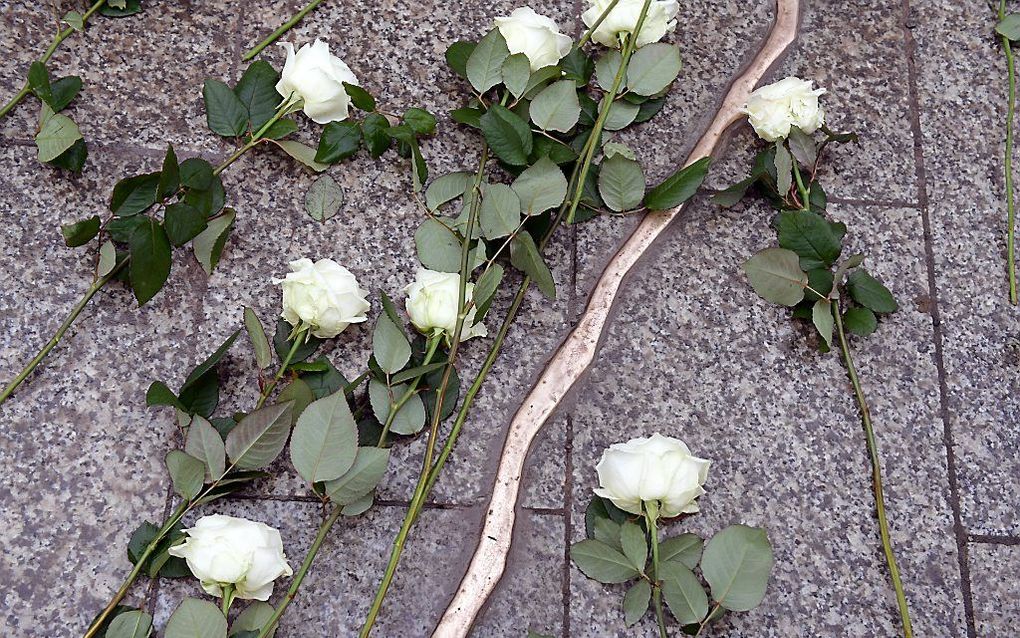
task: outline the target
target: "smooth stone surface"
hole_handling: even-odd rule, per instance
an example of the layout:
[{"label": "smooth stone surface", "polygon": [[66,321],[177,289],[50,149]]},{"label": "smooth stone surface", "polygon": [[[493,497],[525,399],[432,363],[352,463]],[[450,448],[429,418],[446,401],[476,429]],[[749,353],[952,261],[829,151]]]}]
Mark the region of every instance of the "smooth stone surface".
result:
[{"label": "smooth stone surface", "polygon": [[1011,635],[1020,620],[1020,587],[1017,580],[1009,575],[1015,574],[1020,567],[1020,548],[1016,545],[983,544],[974,546],[971,556],[971,566],[974,576],[973,589],[975,613],[978,635],[983,636]]}]

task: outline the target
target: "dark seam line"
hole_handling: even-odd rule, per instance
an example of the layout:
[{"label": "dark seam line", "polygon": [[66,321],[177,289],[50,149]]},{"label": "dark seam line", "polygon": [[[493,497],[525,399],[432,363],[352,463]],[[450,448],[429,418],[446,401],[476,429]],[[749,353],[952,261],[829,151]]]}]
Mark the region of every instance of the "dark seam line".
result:
[{"label": "dark seam line", "polygon": [[945,446],[949,488],[949,502],[953,516],[953,526],[957,548],[967,634],[969,638],[977,638],[970,579],[967,539],[962,520],[953,433],[948,409],[948,387],[944,361],[943,340],[936,279],[933,242],[930,217],[926,170],[924,159],[916,63],[917,45],[911,30],[911,13],[910,0],[903,0],[902,27],[909,80],[908,87],[912,133],[914,140],[914,151],[918,198],[921,211],[931,310],[933,337],[940,398],[940,414],[943,424],[943,442]]},{"label": "dark seam line", "polygon": [[988,544],[1014,546],[1020,546],[1020,537],[1008,535],[970,534],[968,542],[980,544]]}]

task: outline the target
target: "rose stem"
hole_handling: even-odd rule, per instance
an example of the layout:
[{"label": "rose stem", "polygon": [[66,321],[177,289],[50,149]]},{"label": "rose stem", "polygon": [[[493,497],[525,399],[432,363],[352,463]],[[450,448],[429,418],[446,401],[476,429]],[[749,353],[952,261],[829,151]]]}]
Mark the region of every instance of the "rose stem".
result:
[{"label": "rose stem", "polygon": [[654,579],[652,583],[653,593],[653,598],[659,630],[660,638],[668,638],[662,602],[661,581],[659,577],[659,547],[656,523],[658,516],[658,502],[652,501],[645,503],[646,519],[651,542]]},{"label": "rose stem", "polygon": [[294,334],[293,343],[290,349],[282,362],[280,367],[274,377],[261,392],[255,408],[257,410],[263,406],[275,387],[286,371],[299,347],[304,343],[303,337],[308,330],[307,326],[303,326]]},{"label": "rose stem", "polygon": [[793,171],[798,191],[802,200],[801,210],[806,211],[810,211],[810,187],[805,187],[799,167],[799,163],[796,158],[793,158]]},{"label": "rose stem", "polygon": [[[5,388],[0,396],[0,406],[12,395],[14,391],[41,362],[58,343],[92,298],[102,288],[113,279],[116,274],[128,263],[129,257],[119,262],[110,273],[96,280],[70,312],[53,336],[40,351]],[[262,141],[262,137],[272,124],[288,113],[295,104],[289,98],[275,114],[273,118],[254,134],[251,139],[237,150],[223,163],[214,169],[214,174],[218,175],[246,152]]]},{"label": "rose stem", "polygon": [[253,58],[257,55],[264,49],[275,41],[281,36],[294,26],[318,5],[323,0],[312,0],[307,5],[300,10],[286,22],[265,39],[243,55],[242,60],[247,61]]},{"label": "rose stem", "polygon": [[409,532],[415,520],[409,513],[420,507],[424,501],[428,474],[437,442],[444,398],[455,362],[468,309],[465,304],[467,280],[470,274],[469,264],[471,238],[479,212],[481,200],[480,185],[483,180],[488,156],[488,145],[483,145],[472,187],[474,195],[469,212],[464,240],[462,244],[458,298],[459,311],[451,341],[450,349],[441,382],[438,388],[422,467],[409,508],[398,534],[394,540],[389,561],[363,626],[359,634],[363,638],[369,636],[393,578]]},{"label": "rose stem", "polygon": [[[51,43],[43,55],[38,61],[45,64],[52,56],[61,43],[76,30],[72,27],[67,27],[66,29],[60,30],[55,34]],[[5,104],[0,110],[0,119],[6,115],[23,99],[31,92],[31,88],[27,80],[20,91]],[[91,16],[105,4],[107,0],[97,0],[82,16],[82,21],[83,29]]]},{"label": "rose stem", "polygon": [[[414,394],[421,379],[421,376],[417,376],[413,381],[403,395],[394,403],[391,396],[391,405],[381,432],[377,447],[383,447],[393,421],[401,409]],[[421,365],[425,366],[430,363],[438,347],[442,340],[441,334],[435,334],[429,340],[426,354]]]},{"label": "rose stem", "polygon": [[839,300],[833,300],[832,309],[835,319],[840,345],[847,371],[855,393],[865,432],[872,470],[872,479],[882,544],[895,592],[903,626],[904,638],[911,638],[913,634],[907,601],[892,547],[885,508],[879,455],[877,443],[868,407],[851,354],[842,319]]},{"label": "rose stem", "polygon": [[61,339],[95,294],[119,272],[129,262],[127,257],[118,263],[108,274],[95,280],[61,324],[55,333],[39,352],[5,388],[0,395],[0,404],[4,403],[14,392],[23,381],[29,376]]},{"label": "rose stem", "polygon": [[[634,32],[625,38],[620,65],[615,75],[610,88],[603,96],[598,115],[590,135],[597,139],[601,133],[619,89],[626,74],[630,58],[634,51],[650,5],[652,0],[645,0],[635,26]],[[583,192],[586,179],[581,179],[575,186],[576,190],[566,217],[568,223],[572,223]],[[597,149],[595,144],[589,144],[583,156],[581,167],[581,175],[585,177],[590,169],[591,163]]]},{"label": "rose stem", "polygon": [[[1014,305],[1018,304],[1014,250],[1015,236],[1015,212],[1012,163],[1013,147],[1013,130],[1015,114],[1016,88],[1016,81],[1014,60],[1010,40],[1006,35],[1001,35],[1001,40],[1007,64],[1008,80],[1008,95],[1004,160],[1004,172],[1007,213],[1007,231],[1006,238],[1007,260],[1007,271],[1009,283],[1009,301]],[[1006,6],[1005,0],[1000,0],[998,15],[1000,21],[1004,19]]]}]

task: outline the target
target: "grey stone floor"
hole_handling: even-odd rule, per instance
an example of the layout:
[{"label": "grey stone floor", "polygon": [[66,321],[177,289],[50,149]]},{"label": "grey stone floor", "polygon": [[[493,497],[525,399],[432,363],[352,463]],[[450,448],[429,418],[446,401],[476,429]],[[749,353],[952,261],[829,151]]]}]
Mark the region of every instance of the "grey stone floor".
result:
[{"label": "grey stone floor", "polygon": [[[858,130],[861,144],[836,150],[823,180],[852,237],[901,301],[901,310],[855,346],[882,447],[893,532],[919,637],[1011,637],[1020,618],[1020,489],[1020,312],[1005,301],[1001,159],[1005,64],[990,32],[993,20],[983,0],[806,0],[801,40],[775,73],[811,77],[830,90],[824,101],[834,127]],[[672,526],[707,534],[737,520],[768,527],[778,561],[764,606],[724,622],[714,636],[895,636],[896,610],[878,542],[862,434],[845,375],[835,355],[820,356],[784,311],[757,300],[737,271],[743,258],[772,241],[766,208],[753,204],[722,212],[699,198],[630,280],[596,365],[532,450],[510,571],[474,630],[477,636],[523,636],[528,629],[559,636],[653,635],[651,622],[625,631],[619,606],[622,591],[589,581],[566,561],[566,546],[583,536],[583,511],[595,482],[594,465],[605,445],[656,430],[684,438],[701,455],[715,460],[701,514]],[[321,226],[301,212],[310,174],[269,150],[245,158],[228,174],[228,196],[240,217],[219,269],[208,279],[189,255],[177,254],[171,284],[141,311],[121,287],[103,292],[23,391],[0,411],[0,636],[77,636],[127,572],[124,542],[139,519],[160,517],[169,503],[161,460],[175,433],[168,415],[144,408],[144,390],[154,378],[176,384],[240,322],[240,307],[252,304],[264,318],[276,312],[279,294],[269,280],[297,256],[330,256],[352,267],[365,287],[395,295],[412,274],[413,260],[405,169],[391,156],[331,170],[348,192],[342,215]],[[157,168],[167,139],[183,155],[225,156],[229,148],[205,129],[199,89],[203,77],[237,79],[240,52],[301,5],[299,1],[146,2],[145,16],[97,23],[58,51],[53,68],[83,76],[87,88],[70,109],[90,143],[90,161],[80,178],[41,167],[33,157],[34,102],[0,122],[0,380],[9,377],[50,334],[90,280],[83,254],[63,247],[57,225],[104,207],[113,181],[126,172]],[[635,220],[601,219],[562,235],[550,258],[561,295],[554,304],[531,296],[410,546],[378,629],[379,636],[426,636],[450,597],[472,551],[506,424],[531,380],[578,315],[600,268]],[[441,62],[446,43],[473,34],[518,4],[512,0],[444,2],[326,2],[291,34],[301,42],[320,35],[342,53],[367,86],[394,110],[418,104],[445,113],[463,91]],[[627,136],[657,180],[680,162],[731,75],[755,51],[771,20],[772,1],[694,0],[685,3],[677,35],[687,65],[662,117]],[[362,619],[412,488],[423,441],[399,446],[376,508],[336,529],[278,635],[351,636]],[[219,509],[279,525],[291,557],[303,556],[321,514],[297,478],[285,473]],[[13,94],[52,25],[49,3],[0,1],[0,95]],[[424,150],[437,174],[474,163],[474,140],[446,120]],[[741,175],[754,146],[746,125],[736,128],[709,181],[718,188]],[[152,607],[160,624],[193,583],[181,581],[133,591],[132,601]],[[367,331],[354,329],[336,340],[330,357],[353,374],[369,350]],[[247,406],[254,396],[247,355],[239,346],[228,358],[231,401]],[[534,0],[530,5],[576,31],[580,1]],[[467,346],[467,367],[480,364],[484,343]]]}]

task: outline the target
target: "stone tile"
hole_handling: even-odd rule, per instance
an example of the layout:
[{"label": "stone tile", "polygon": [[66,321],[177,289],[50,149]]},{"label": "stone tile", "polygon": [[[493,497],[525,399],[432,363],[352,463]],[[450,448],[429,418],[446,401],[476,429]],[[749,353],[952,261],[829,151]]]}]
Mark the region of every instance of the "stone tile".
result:
[{"label": "stone tile", "polygon": [[1015,572],[1020,565],[1020,548],[1016,545],[1006,545],[971,543],[969,547],[972,588],[977,636],[1003,636],[1010,635],[1020,620],[1020,589],[1015,579],[1003,576]]},{"label": "stone tile", "polygon": [[515,531],[515,543],[512,547],[506,572],[472,630],[472,636],[524,636],[529,630],[544,635],[563,635],[563,600],[564,532],[563,519],[559,516],[522,512],[517,521]]},{"label": "stone tile", "polygon": [[[719,212],[700,202],[663,240],[662,249],[632,276],[588,382],[579,393],[574,414],[574,537],[583,536],[583,512],[595,483],[594,465],[609,443],[658,431],[685,439],[697,453],[715,461],[700,515],[671,527],[709,534],[737,521],[768,527],[778,558],[772,588],[762,609],[732,618],[730,630],[742,636],[799,634],[865,636],[894,634],[897,617],[879,542],[863,436],[852,393],[837,355],[817,353],[805,327],[789,320],[788,311],[758,300],[738,271],[744,257],[774,241],[762,204]],[[877,333],[866,340],[854,339],[853,347],[869,398],[882,452],[893,536],[921,635],[965,636],[951,511],[945,499],[948,491],[930,320],[927,313],[920,212],[914,209],[832,206],[831,215],[850,224],[848,251],[869,252],[868,267],[888,283],[902,304],[899,312],[883,320]],[[589,583],[575,570],[572,580],[572,636],[622,635],[621,589]]]},{"label": "stone tile", "polygon": [[1016,533],[1020,528],[1020,498],[1011,487],[1020,468],[1020,393],[1016,392],[1020,357],[1016,341],[1020,330],[1020,313],[1008,303],[1004,243],[1005,212],[1002,167],[1002,128],[1005,116],[1005,72],[1002,54],[989,35],[993,23],[986,5],[974,1],[958,2],[916,2],[912,14],[916,26],[919,97],[936,278],[943,331],[949,420],[954,436],[963,520],[969,532],[987,534]]},{"label": "stone tile", "polygon": [[[860,146],[838,149],[829,154],[819,177],[830,196],[884,201],[917,202],[917,191],[910,125],[908,74],[902,25],[902,3],[898,0],[852,0],[847,2],[820,2],[802,3],[803,16],[799,41],[774,73],[762,81],[766,83],[791,75],[813,80],[829,92],[822,99],[829,126],[836,130],[852,130],[861,134]],[[726,156],[717,163],[707,183],[712,189],[725,187],[745,177],[753,155],[760,147],[747,123],[741,123],[728,146]],[[853,29],[844,28],[848,24],[856,25]]]},{"label": "stone tile", "polygon": [[[84,82],[83,90],[66,112],[78,123],[87,142],[100,139],[107,144],[137,145],[163,150],[169,140],[176,147],[220,155],[228,153],[232,146],[207,129],[201,84],[208,77],[232,83],[238,79],[241,69],[237,45],[232,37],[236,15],[207,3],[182,3],[163,0],[147,3],[142,14],[116,19],[96,16],[88,28],[84,39],[77,35],[67,40],[57,51],[50,64],[53,75],[79,75]],[[34,129],[38,101],[30,100],[34,104],[18,108],[18,118],[4,122],[2,131],[9,137],[28,138]],[[29,9],[22,8],[13,21],[27,31],[44,17],[26,15],[27,10],[45,16],[49,5],[34,5]],[[19,120],[30,113],[31,128]],[[42,31],[48,37],[49,27]]]}]

